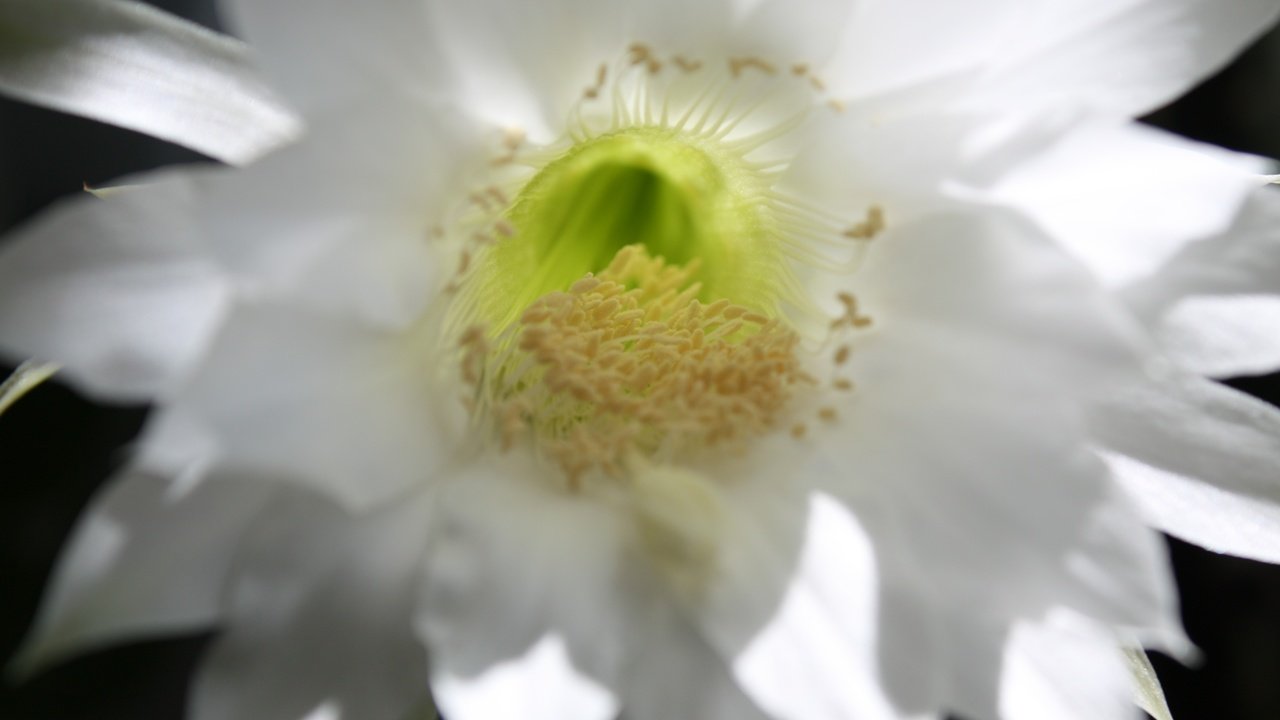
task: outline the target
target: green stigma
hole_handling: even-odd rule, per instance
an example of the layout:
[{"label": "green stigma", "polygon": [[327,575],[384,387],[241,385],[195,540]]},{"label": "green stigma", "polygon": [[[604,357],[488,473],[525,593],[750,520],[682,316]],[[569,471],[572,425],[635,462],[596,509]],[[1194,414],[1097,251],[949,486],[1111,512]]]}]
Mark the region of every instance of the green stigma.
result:
[{"label": "green stigma", "polygon": [[506,328],[533,302],[548,293],[567,290],[578,279],[606,268],[622,248],[635,244],[672,265],[693,267],[699,298],[705,302],[723,299],[766,313],[775,311],[783,263],[779,255],[776,226],[769,213],[769,185],[758,169],[709,138],[663,127],[630,127],[583,141],[541,169],[522,189],[504,216],[516,232],[481,255],[468,294],[480,321],[494,329]]}]

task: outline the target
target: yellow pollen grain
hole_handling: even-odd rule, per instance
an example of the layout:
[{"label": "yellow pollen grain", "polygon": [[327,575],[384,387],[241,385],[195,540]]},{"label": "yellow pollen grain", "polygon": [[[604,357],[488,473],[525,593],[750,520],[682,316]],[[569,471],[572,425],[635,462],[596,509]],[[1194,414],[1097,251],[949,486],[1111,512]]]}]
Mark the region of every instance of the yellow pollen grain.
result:
[{"label": "yellow pollen grain", "polygon": [[846,238],[867,240],[872,239],[885,230],[886,224],[883,208],[878,205],[872,205],[868,209],[864,220],[856,224],[844,232]]},{"label": "yellow pollen grain", "polygon": [[[493,353],[472,328],[462,335],[464,380],[475,386],[478,377],[488,380],[479,390],[497,423],[504,446],[521,436],[529,438],[562,469],[570,488],[579,487],[586,473],[616,474],[632,454],[672,456],[726,443],[739,442],[778,426],[794,385],[806,380],[797,355],[799,337],[783,324],[724,299],[704,305],[697,299],[696,263],[678,267],[648,255],[641,245],[622,248],[605,270],[576,281],[567,292],[553,292],[532,303],[507,337],[506,351]],[[475,367],[480,351],[489,367]]]},{"label": "yellow pollen grain", "polygon": [[672,59],[676,66],[682,71],[688,73],[698,71],[702,66],[702,61],[692,60],[682,55],[677,55]]},{"label": "yellow pollen grain", "polygon": [[526,133],[522,128],[512,128],[505,129],[502,144],[503,152],[492,160],[491,163],[494,167],[512,164],[515,161],[519,150],[526,138]]},{"label": "yellow pollen grain", "polygon": [[604,87],[606,83],[608,72],[608,67],[607,63],[601,63],[598,68],[594,84],[586,88],[583,95],[588,99],[593,99],[597,98]]},{"label": "yellow pollen grain", "polygon": [[743,57],[729,58],[729,64],[731,75],[735,78],[740,77],[747,69],[754,69],[769,75],[773,75],[777,73],[777,68],[772,64],[760,58],[752,56],[747,56]]}]

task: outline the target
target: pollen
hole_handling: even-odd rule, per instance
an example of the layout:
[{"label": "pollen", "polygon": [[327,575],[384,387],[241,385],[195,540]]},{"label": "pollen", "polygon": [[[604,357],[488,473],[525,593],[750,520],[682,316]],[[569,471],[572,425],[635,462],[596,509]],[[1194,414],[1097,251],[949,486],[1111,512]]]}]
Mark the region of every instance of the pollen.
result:
[{"label": "pollen", "polygon": [[736,444],[780,426],[794,386],[812,381],[802,370],[797,354],[799,338],[779,320],[723,299],[705,304],[698,299],[699,283],[694,280],[697,261],[681,267],[649,255],[641,245],[623,247],[604,271],[583,277],[564,292],[551,292],[530,305],[505,341],[506,351],[491,353],[489,343],[473,331],[464,336],[463,380],[474,386],[498,423],[501,443],[506,447],[526,437],[561,468],[571,489],[577,489],[589,474],[620,476],[630,457],[676,458],[708,448]]}]

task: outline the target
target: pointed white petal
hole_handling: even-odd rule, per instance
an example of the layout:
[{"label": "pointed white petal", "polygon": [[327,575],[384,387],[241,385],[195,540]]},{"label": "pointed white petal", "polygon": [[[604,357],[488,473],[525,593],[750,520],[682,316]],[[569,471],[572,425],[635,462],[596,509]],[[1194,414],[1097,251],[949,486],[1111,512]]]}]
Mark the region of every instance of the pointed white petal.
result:
[{"label": "pointed white petal", "polygon": [[1141,320],[1150,328],[1162,350],[1177,365],[1192,372],[1219,377],[1262,373],[1280,367],[1280,346],[1275,329],[1280,321],[1280,305],[1274,295],[1280,292],[1280,193],[1266,186],[1252,192],[1232,225],[1225,231],[1189,245],[1151,276],[1124,289],[1124,297]]},{"label": "pointed white petal", "polygon": [[1156,274],[1124,289],[1126,299],[1143,318],[1157,317],[1161,311],[1183,297],[1280,292],[1280,191],[1269,185],[1260,185],[1247,196],[1230,226],[1221,232],[1189,244],[1160,268]]},{"label": "pointed white petal", "polygon": [[1267,166],[1263,160],[1184,140],[1140,125],[1093,125],[1068,134],[1051,149],[1003,178],[993,190],[996,199],[1026,213],[1088,266],[1108,286],[1119,287],[1150,274],[1189,243],[1225,230],[1231,223],[1246,197],[1260,185],[1256,175]]},{"label": "pointed white petal", "polygon": [[1210,380],[1173,370],[1165,372],[1148,384],[1117,395],[1097,412],[1093,428],[1100,441],[1108,448],[1153,465],[1229,489],[1280,502],[1280,476],[1275,472],[1280,459],[1280,409]]},{"label": "pointed white petal", "polygon": [[1024,13],[1017,25],[999,44],[998,60],[989,65],[976,94],[967,99],[971,103],[1007,110],[1041,106],[1069,106],[1114,117],[1137,117],[1173,99],[1227,63],[1274,22],[1280,9],[1272,0],[1087,0],[1080,2],[1021,3],[1018,8]]},{"label": "pointed white petal", "polygon": [[1217,551],[1276,562],[1280,560],[1280,481],[1275,468],[1280,465],[1280,410],[1209,380],[1174,372],[1161,381],[1119,397],[1097,412],[1093,428],[1098,439],[1110,452],[1106,457],[1122,486],[1129,491],[1149,522],[1162,530]]},{"label": "pointed white petal", "polygon": [[402,335],[284,305],[261,303],[236,307],[188,382],[168,399],[173,410],[159,416],[143,438],[148,446],[179,437],[182,446],[211,451],[214,457],[191,457],[184,460],[197,464],[215,460],[222,466],[301,483],[327,493],[353,508],[366,508],[431,478],[436,469],[452,460],[449,449],[458,443],[448,429],[465,425],[444,420],[450,412],[463,412],[455,398],[442,394],[433,380],[435,356],[414,347]]},{"label": "pointed white petal", "polygon": [[1155,330],[1155,339],[1170,362],[1190,372],[1220,378],[1236,376],[1265,374],[1280,368],[1280,295],[1234,295],[1230,296],[1201,296],[1184,298],[1166,310]]},{"label": "pointed white petal", "polygon": [[210,625],[219,619],[221,594],[241,533],[269,499],[269,488],[224,477],[212,479],[186,495],[176,495],[171,480],[129,471],[115,479],[79,525],[54,574],[35,625],[15,665],[19,672],[31,672],[74,651],[137,635],[157,635]]},{"label": "pointed white petal", "polygon": [[301,123],[259,79],[244,44],[141,3],[124,0],[8,0],[0,4],[0,92],[28,101],[147,133],[191,148],[233,164],[245,163],[301,134]]},{"label": "pointed white petal", "polygon": [[285,490],[245,533],[226,590],[226,624],[197,676],[191,701],[192,720],[294,720],[317,708],[330,707],[340,718],[397,720],[426,695],[426,654],[412,630],[411,611],[430,514],[423,493],[367,514],[351,515],[316,496]]},{"label": "pointed white petal", "polygon": [[1220,486],[1156,467],[1123,455],[1113,454],[1106,456],[1112,471],[1121,485],[1141,507],[1148,522],[1158,529],[1212,551],[1265,562],[1280,563],[1280,503],[1225,489]]},{"label": "pointed white petal", "polygon": [[0,250],[0,341],[6,350],[21,357],[38,357],[64,366],[68,380],[107,400],[144,401],[170,386],[198,355],[221,315],[229,293],[227,279],[199,248],[195,230],[185,219],[195,198],[190,179],[163,172],[155,185],[101,199],[86,195],[61,203],[19,231]]},{"label": "pointed white petal", "polygon": [[1002,679],[1001,716],[1002,720],[1130,720],[1135,717],[1132,684],[1128,667],[1116,636],[1106,628],[1068,611],[1055,609],[1040,623],[1023,622],[1016,628],[1007,645]]}]

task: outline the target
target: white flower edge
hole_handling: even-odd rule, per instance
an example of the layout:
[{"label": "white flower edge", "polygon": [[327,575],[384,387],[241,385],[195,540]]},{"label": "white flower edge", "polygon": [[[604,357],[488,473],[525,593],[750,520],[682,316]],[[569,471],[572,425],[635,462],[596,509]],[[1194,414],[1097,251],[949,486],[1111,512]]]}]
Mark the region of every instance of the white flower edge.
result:
[{"label": "white flower edge", "polygon": [[1131,496],[1142,514],[1152,526],[1213,551],[1274,563],[1280,562],[1280,486],[1274,471],[1280,461],[1280,414],[1273,406],[1210,380],[1178,370],[1167,369],[1163,376],[1119,396],[1098,411],[1091,426],[1102,447],[1101,453],[1121,487]]},{"label": "white flower edge", "polygon": [[3,0],[0,4],[0,93],[28,102],[128,128],[176,143],[232,164],[244,164],[301,135],[302,123],[259,78],[245,44],[144,4],[125,0]]}]

